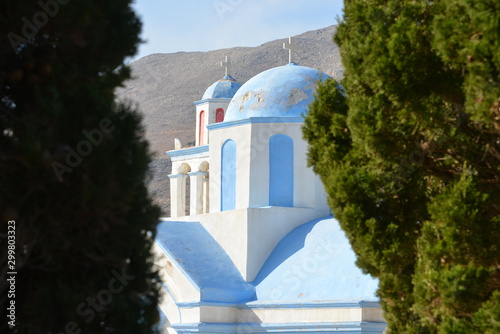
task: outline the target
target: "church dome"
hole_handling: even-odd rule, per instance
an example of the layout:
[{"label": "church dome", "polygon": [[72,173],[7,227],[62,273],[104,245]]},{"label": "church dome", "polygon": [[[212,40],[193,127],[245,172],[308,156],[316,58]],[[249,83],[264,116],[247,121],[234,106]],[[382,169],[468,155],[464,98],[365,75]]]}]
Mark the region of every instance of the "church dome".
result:
[{"label": "church dome", "polygon": [[308,105],[313,101],[317,80],[326,80],[329,76],[322,72],[312,68],[300,66],[294,63],[290,64],[265,71],[257,75],[244,84],[236,93],[230,103],[225,117],[225,121],[233,121],[255,117],[297,117],[302,116],[307,110]]},{"label": "church dome", "polygon": [[337,221],[332,217],[313,221],[299,226],[282,239],[268,258],[253,284],[256,285],[257,299],[262,300],[312,300],[377,301],[376,292],[378,285],[378,280],[362,272],[356,265],[356,256],[344,232]]},{"label": "church dome", "polygon": [[235,79],[228,75],[226,75],[220,80],[211,85],[205,92],[201,100],[209,99],[222,98],[232,98],[238,90],[242,85],[235,80]]}]

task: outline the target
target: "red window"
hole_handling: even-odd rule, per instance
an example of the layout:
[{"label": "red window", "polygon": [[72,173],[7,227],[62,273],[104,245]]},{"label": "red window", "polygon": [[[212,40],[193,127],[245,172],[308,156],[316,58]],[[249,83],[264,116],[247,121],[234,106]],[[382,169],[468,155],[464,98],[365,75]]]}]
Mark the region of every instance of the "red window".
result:
[{"label": "red window", "polygon": [[203,145],[203,140],[205,128],[205,111],[202,110],[200,113],[199,126],[199,145]]},{"label": "red window", "polygon": [[222,108],[218,108],[216,111],[216,123],[223,122],[224,120],[224,110]]}]

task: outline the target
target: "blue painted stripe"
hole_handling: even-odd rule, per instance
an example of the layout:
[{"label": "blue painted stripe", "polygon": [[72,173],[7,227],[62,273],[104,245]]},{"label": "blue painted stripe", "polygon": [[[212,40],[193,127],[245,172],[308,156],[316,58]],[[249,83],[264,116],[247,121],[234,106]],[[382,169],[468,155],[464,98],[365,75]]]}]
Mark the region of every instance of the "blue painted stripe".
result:
[{"label": "blue painted stripe", "polygon": [[187,333],[338,333],[361,334],[382,334],[387,325],[385,322],[329,322],[303,323],[298,322],[290,323],[234,323],[211,323],[199,322],[201,323],[179,324],[175,324],[171,326],[180,334]]},{"label": "blue painted stripe", "polygon": [[209,151],[209,146],[207,145],[202,145],[204,146],[199,146],[182,149],[176,150],[172,150],[165,153],[166,154],[171,157],[175,157],[186,156],[203,153],[205,153]]},{"label": "blue painted stripe", "polygon": [[245,119],[228,122],[214,123],[206,126],[208,130],[213,130],[247,124],[271,123],[304,123],[304,117],[253,117]]},{"label": "blue painted stripe", "polygon": [[198,105],[204,104],[209,102],[220,103],[229,103],[231,100],[231,98],[207,98],[209,99],[204,99],[197,101],[193,102],[193,104],[197,106]]},{"label": "blue painted stripe", "polygon": [[363,300],[361,301],[305,301],[301,302],[285,301],[281,302],[271,301],[267,302],[263,301],[256,301],[245,303],[232,303],[195,301],[191,302],[180,302],[175,304],[180,308],[194,308],[206,306],[235,308],[240,309],[311,309],[334,308],[381,308],[379,301],[367,301]]}]

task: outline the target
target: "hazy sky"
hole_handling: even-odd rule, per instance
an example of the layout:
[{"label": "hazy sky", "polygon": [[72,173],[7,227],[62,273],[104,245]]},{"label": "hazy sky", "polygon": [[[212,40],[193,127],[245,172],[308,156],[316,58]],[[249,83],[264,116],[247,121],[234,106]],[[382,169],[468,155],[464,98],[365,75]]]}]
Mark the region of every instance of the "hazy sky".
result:
[{"label": "hazy sky", "polygon": [[204,51],[241,46],[256,46],[275,39],[296,35],[311,30],[322,28],[337,23],[337,18],[342,16],[343,0],[136,0],[135,7],[143,22],[143,31],[142,38],[147,42],[141,45],[139,52],[135,59],[154,53],[169,53],[181,51]]}]

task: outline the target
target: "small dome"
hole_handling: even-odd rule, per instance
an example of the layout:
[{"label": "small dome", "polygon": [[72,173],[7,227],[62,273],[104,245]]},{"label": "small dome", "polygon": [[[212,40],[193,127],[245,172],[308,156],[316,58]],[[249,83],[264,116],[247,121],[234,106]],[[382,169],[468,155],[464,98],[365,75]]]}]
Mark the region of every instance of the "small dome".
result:
[{"label": "small dome", "polygon": [[225,122],[250,118],[251,117],[296,117],[303,116],[308,110],[308,105],[313,101],[317,80],[325,80],[330,77],[322,72],[312,68],[300,66],[294,63],[287,65],[271,69],[258,74],[247,82],[238,90],[229,104],[225,118]]},{"label": "small dome", "polygon": [[205,92],[201,100],[209,99],[218,98],[232,98],[238,90],[242,85],[233,78],[231,76],[227,75],[220,80],[211,85]]}]

